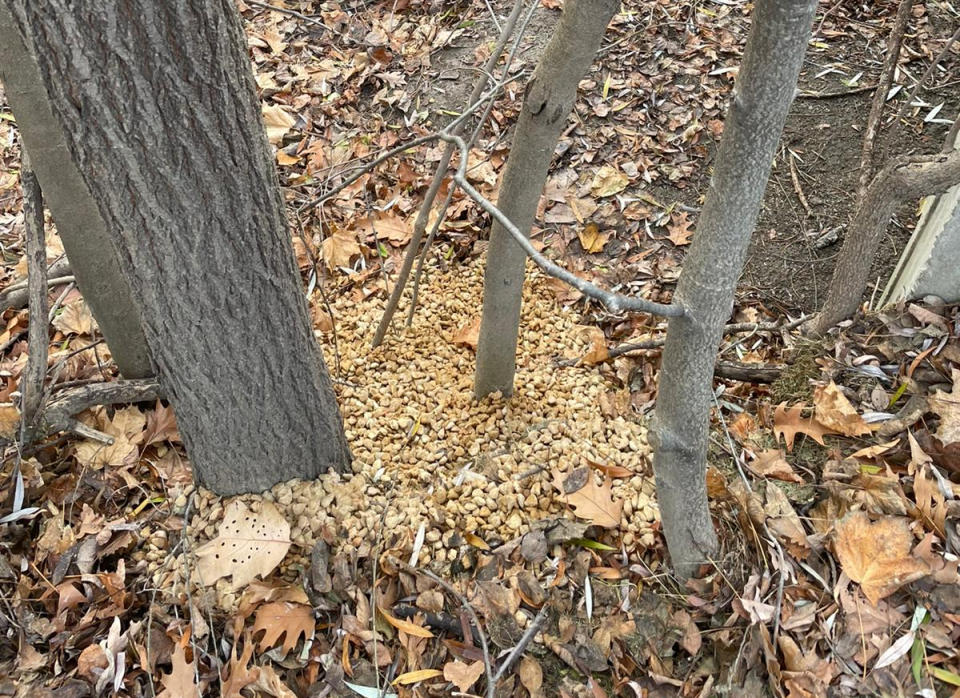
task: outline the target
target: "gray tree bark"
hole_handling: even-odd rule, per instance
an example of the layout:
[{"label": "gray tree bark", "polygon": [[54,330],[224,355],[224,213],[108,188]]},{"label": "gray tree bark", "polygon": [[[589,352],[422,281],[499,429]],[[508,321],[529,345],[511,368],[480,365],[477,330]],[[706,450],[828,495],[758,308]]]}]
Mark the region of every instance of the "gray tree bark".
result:
[{"label": "gray tree bark", "polygon": [[[561,18],[528,85],[500,188],[497,205],[520,230],[529,235],[554,151],[576,99],[577,85],[591,65],[607,25],[620,5],[619,0],[566,0]],[[526,255],[501,225],[494,222],[491,231],[485,271],[482,319],[477,351],[477,365],[474,390],[478,398],[500,390],[504,396],[512,394],[516,363],[516,350],[521,308]]]},{"label": "gray tree bark", "polygon": [[0,79],[4,86],[8,102],[15,116],[24,146],[31,154],[33,168],[43,190],[47,206],[52,213],[78,285],[105,338],[120,372],[127,378],[139,378],[154,375],[150,356],[129,285],[122,274],[104,222],[72,158],[59,126],[53,116],[48,96],[33,58],[5,3],[0,1]]},{"label": "gray tree bark", "polygon": [[261,490],[287,478],[313,478],[328,468],[344,469],[350,458],[331,383],[314,339],[296,269],[279,186],[264,129],[238,13],[232,0],[148,3],[0,0],[6,2],[22,35],[28,38],[53,110],[72,157],[99,210],[137,304],[163,391],[172,402],[197,481],[222,494]]},{"label": "gray tree bark", "polygon": [[706,497],[705,471],[714,364],[725,321],[732,311],[735,288],[742,269],[786,116],[792,101],[810,33],[816,0],[758,0],[754,9],[751,28],[726,119],[722,141],[694,241],[685,260],[674,301],[683,304],[686,314],[669,320],[651,435],[655,448],[654,467],[662,523],[673,565],[679,575],[689,577],[716,553],[717,541]]},{"label": "gray tree bark", "polygon": [[960,181],[960,150],[951,152],[925,156],[907,156],[896,158],[883,167],[867,188],[850,222],[824,304],[807,329],[815,333],[823,333],[835,324],[856,312],[867,286],[871,266],[884,233],[893,214],[905,202],[925,196],[942,193]]}]

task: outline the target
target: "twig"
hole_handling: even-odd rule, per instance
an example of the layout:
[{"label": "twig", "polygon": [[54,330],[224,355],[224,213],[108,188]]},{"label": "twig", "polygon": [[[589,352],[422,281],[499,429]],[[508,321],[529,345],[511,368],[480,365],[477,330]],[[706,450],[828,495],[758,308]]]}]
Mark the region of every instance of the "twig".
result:
[{"label": "twig", "polygon": [[421,574],[428,577],[458,599],[463,609],[470,615],[479,636],[487,681],[487,696],[492,697],[495,684],[487,639],[475,610],[468,600],[449,583],[428,570],[416,568],[401,562],[401,568],[411,574]]},{"label": "twig", "polygon": [[312,246],[308,240],[299,212],[294,211],[295,220],[297,225],[298,234],[311,263],[312,267],[312,279],[315,287],[319,292],[325,310],[330,318],[332,329],[332,343],[334,352],[335,368],[335,377],[339,379],[341,372],[341,361],[336,320],[333,310],[323,285],[323,281],[320,276],[320,265]]},{"label": "twig", "polygon": [[28,268],[29,321],[28,336],[28,353],[22,388],[20,441],[22,446],[27,443],[43,401],[43,388],[46,375],[49,337],[48,324],[47,272],[45,242],[43,196],[39,183],[31,167],[28,155],[24,151],[21,174],[21,183],[23,194],[23,210],[25,221],[26,255]]},{"label": "twig", "polygon": [[[6,288],[0,296],[0,310],[7,309],[19,309],[27,305],[28,299],[28,293],[27,282],[23,281],[12,285]],[[53,288],[60,285],[75,282],[75,277],[72,275],[61,275],[52,278],[48,278],[46,282],[47,288]]]},{"label": "twig", "polygon": [[319,26],[332,32],[336,33],[322,21],[293,10],[283,7],[276,6],[265,2],[261,2],[254,0],[244,0],[245,4],[250,6],[277,12],[283,14],[294,17],[306,22]]},{"label": "twig", "polygon": [[949,51],[960,36],[960,26],[947,41],[942,49],[932,61],[923,75],[916,84],[905,102],[900,105],[895,120],[895,124],[899,124],[902,117],[907,108],[912,105],[924,83],[930,78],[937,67]]},{"label": "twig", "polygon": [[609,292],[575,275],[550,261],[535,249],[529,240],[501,210],[477,191],[465,178],[466,160],[466,145],[462,138],[441,132],[440,137],[449,142],[455,142],[461,150],[461,159],[460,166],[454,177],[461,189],[479,204],[481,208],[498,221],[527,255],[548,275],[561,280],[572,286],[585,295],[599,301],[612,312],[629,311],[643,312],[666,317],[676,317],[684,315],[685,311],[682,305],[675,303],[667,305],[639,298]]},{"label": "twig", "polygon": [[797,169],[795,162],[795,157],[788,150],[788,159],[792,182],[799,200],[808,216],[812,215],[812,212],[801,186]]},{"label": "twig", "polygon": [[860,174],[857,191],[857,199],[861,201],[873,176],[873,150],[880,120],[887,97],[892,85],[898,62],[903,39],[913,0],[901,0],[888,42],[887,54],[883,72],[876,88],[866,126],[860,164]]},{"label": "twig", "polygon": [[954,121],[945,138],[943,146],[941,150],[942,153],[949,153],[956,149],[958,133],[960,133],[960,113],[955,117]]},{"label": "twig", "polygon": [[[444,180],[454,152],[454,145],[449,141],[435,170],[434,177],[429,187],[417,216],[409,245],[397,279],[373,339],[372,347],[376,348],[382,343],[398,305],[406,284],[426,228],[434,201]],[[515,26],[523,6],[523,0],[516,0],[513,9],[501,31],[497,42],[468,100],[469,105],[480,104],[479,100]],[[455,122],[444,129],[455,136],[462,132],[466,116],[473,112],[472,106]],[[453,193],[452,186],[445,203],[448,205]],[[462,157],[467,157],[467,153],[462,153]]]},{"label": "twig", "polygon": [[877,85],[865,85],[858,87],[845,90],[815,92],[807,91],[802,91],[797,94],[797,98],[812,99],[828,99],[844,97],[858,94],[876,89]]},{"label": "twig", "polygon": [[[435,222],[419,255],[417,262],[417,267],[413,284],[411,301],[406,320],[406,327],[411,326],[418,301],[420,281],[428,251],[432,245],[456,190],[456,186],[451,186],[442,205],[439,210]],[[521,39],[538,6],[538,2],[533,2],[521,25],[506,61],[506,69],[508,72],[519,47]],[[478,121],[467,143],[468,149],[477,141],[494,105],[494,101],[490,100]]]},{"label": "twig", "polygon": [[99,405],[153,401],[164,396],[156,379],[139,379],[137,380],[126,380],[82,386],[53,393],[39,419],[38,433],[42,430],[45,435],[67,430],[76,430],[73,416],[92,406]]},{"label": "twig", "polygon": [[[493,679],[494,684],[500,681],[503,676],[517,659],[521,657],[526,647],[536,635],[546,618],[548,606],[544,605],[539,612],[514,648],[513,648],[499,668]],[[493,695],[491,694],[488,689],[488,695]]]}]

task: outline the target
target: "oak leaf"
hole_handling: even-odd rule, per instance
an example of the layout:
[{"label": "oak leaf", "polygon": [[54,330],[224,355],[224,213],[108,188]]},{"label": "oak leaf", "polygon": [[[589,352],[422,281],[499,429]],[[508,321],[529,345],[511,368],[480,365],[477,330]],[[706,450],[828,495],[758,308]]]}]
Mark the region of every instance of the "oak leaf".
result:
[{"label": "oak leaf", "polygon": [[478,316],[462,326],[451,339],[452,344],[465,347],[475,351],[478,345],[481,322],[482,318]]},{"label": "oak leaf", "polygon": [[690,244],[693,233],[691,229],[692,221],[688,220],[688,214],[685,212],[671,214],[671,224],[667,225],[668,239],[676,246],[684,246]]},{"label": "oak leaf", "polygon": [[313,637],[316,624],[312,608],[307,605],[282,601],[262,605],[257,610],[252,634],[256,636],[261,630],[265,633],[258,643],[259,650],[263,652],[276,646],[281,636],[285,637],[282,646],[284,654],[289,653],[296,645],[301,635],[308,641]]},{"label": "oak leaf", "polygon": [[859,583],[864,593],[873,605],[905,584],[919,579],[928,573],[929,567],[925,562],[911,554],[913,536],[903,518],[886,517],[871,523],[866,513],[857,510],[847,516],[837,524],[834,540],[834,548],[843,569],[852,580]]},{"label": "oak leaf", "polygon": [[786,403],[781,403],[774,411],[774,433],[778,440],[782,435],[788,452],[792,451],[796,434],[801,433],[808,436],[821,445],[824,445],[823,436],[833,432],[812,418],[803,418],[802,413],[805,407],[805,403],[799,403],[788,409],[785,407]]},{"label": "oak leaf", "polygon": [[608,475],[604,479],[603,484],[598,485],[593,474],[589,472],[582,487],[572,492],[566,492],[564,486],[564,479],[559,474],[555,474],[555,484],[562,494],[562,498],[573,510],[577,517],[588,520],[592,524],[607,528],[614,528],[620,524],[622,514],[623,502],[614,500],[612,494],[612,481]]},{"label": "oak leaf", "polygon": [[484,673],[485,668],[483,661],[478,661],[468,664],[459,660],[455,660],[445,663],[443,670],[443,675],[444,679],[454,684],[461,692],[466,693]]},{"label": "oak leaf", "polygon": [[868,433],[872,431],[849,401],[832,380],[827,386],[818,386],[814,392],[815,420],[832,431],[846,436],[853,437]]},{"label": "oak leaf", "polygon": [[227,508],[217,537],[197,549],[196,554],[198,558],[197,570],[202,584],[211,585],[221,578],[231,576],[233,589],[247,585],[258,575],[265,577],[280,564],[291,544],[289,523],[271,502],[263,501],[259,512],[249,509],[240,500],[231,503]]},{"label": "oak leaf", "polygon": [[944,445],[960,442],[960,370],[953,368],[952,375],[953,387],[950,393],[940,390],[927,399],[931,409],[940,416],[940,424],[935,434]]},{"label": "oak leaf", "polygon": [[174,647],[171,658],[172,670],[170,674],[161,674],[161,684],[164,690],[157,694],[157,698],[200,698],[205,687],[205,681],[198,685],[196,679],[196,668],[193,661],[187,661],[182,643],[178,642]]},{"label": "oak leaf", "polygon": [[241,692],[242,689],[258,680],[260,672],[258,667],[247,668],[253,653],[253,645],[248,633],[245,637],[243,653],[237,657],[237,645],[240,639],[235,639],[228,665],[221,670],[222,684],[222,698],[245,698]]}]

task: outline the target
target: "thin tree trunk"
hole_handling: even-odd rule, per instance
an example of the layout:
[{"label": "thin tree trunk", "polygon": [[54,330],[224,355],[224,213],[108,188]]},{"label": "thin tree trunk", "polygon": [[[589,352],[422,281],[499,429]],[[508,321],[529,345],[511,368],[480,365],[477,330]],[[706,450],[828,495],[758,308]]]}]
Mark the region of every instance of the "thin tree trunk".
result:
[{"label": "thin tree trunk", "polygon": [[349,453],[330,380],[314,339],[296,269],[276,173],[265,136],[246,45],[233,0],[161,3],[136,3],[5,0],[21,33],[29,39],[54,113],[75,162],[98,207],[138,306],[163,391],[171,401],[198,481],[222,494],[261,490],[287,478],[313,478],[328,468],[343,469],[349,462]]},{"label": "thin tree trunk", "polygon": [[0,1],[0,75],[25,148],[31,153],[33,167],[44,193],[46,203],[53,216],[77,283],[107,342],[117,366],[126,378],[139,378],[154,374],[138,311],[133,301],[129,284],[122,274],[103,220],[73,161],[59,126],[53,116],[50,103],[36,64],[5,3]]},{"label": "thin tree trunk", "polygon": [[690,576],[715,554],[718,545],[706,497],[705,470],[714,365],[723,329],[732,309],[736,284],[742,269],[786,116],[793,98],[811,27],[816,0],[785,2],[781,0],[758,0],[754,9],[751,29],[730,105],[714,173],[690,251],[685,260],[675,299],[688,311],[682,316],[670,319],[663,354],[657,402],[650,433],[656,450],[654,464],[661,521],[675,571],[682,576]]},{"label": "thin tree trunk", "polygon": [[[577,85],[591,65],[607,25],[620,5],[619,0],[566,0],[560,21],[526,89],[524,101],[500,188],[498,206],[520,230],[529,235],[554,150],[575,102]],[[507,231],[495,222],[492,227],[485,271],[482,320],[477,352],[477,365],[474,390],[479,398],[499,390],[504,395],[512,395],[516,361],[516,353],[526,256]]]},{"label": "thin tree trunk", "polygon": [[824,305],[808,328],[814,333],[823,333],[835,324],[856,312],[868,283],[869,273],[878,248],[891,217],[903,203],[925,196],[942,193],[960,181],[960,150],[927,156],[905,156],[890,161],[877,175],[867,189],[850,223],[834,272]]}]

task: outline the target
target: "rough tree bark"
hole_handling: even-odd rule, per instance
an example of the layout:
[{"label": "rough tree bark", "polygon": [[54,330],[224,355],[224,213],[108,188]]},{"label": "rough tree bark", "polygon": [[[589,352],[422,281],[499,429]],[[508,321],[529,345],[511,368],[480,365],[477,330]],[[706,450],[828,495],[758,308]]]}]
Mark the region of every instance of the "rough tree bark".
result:
[{"label": "rough tree bark", "polygon": [[881,169],[867,189],[851,219],[824,304],[807,329],[815,333],[823,333],[838,322],[855,313],[867,286],[871,265],[891,217],[903,203],[925,196],[942,193],[960,181],[960,150],[927,156],[905,156],[894,159]]},{"label": "rough tree bark", "polygon": [[54,218],[77,283],[106,340],[120,372],[127,378],[139,378],[153,375],[153,370],[147,345],[140,323],[139,312],[134,304],[128,282],[122,275],[103,220],[72,159],[65,140],[55,119],[37,67],[5,3],[0,1],[0,77],[25,147],[31,153],[33,168],[43,190],[46,203]]},{"label": "rough tree bark", "polygon": [[687,313],[669,320],[651,435],[655,449],[654,465],[661,520],[674,568],[680,576],[690,576],[718,550],[706,496],[705,469],[712,390],[712,374],[724,325],[732,310],[736,283],[739,278],[787,113],[792,102],[811,27],[816,0],[758,0],[738,77],[730,103],[716,164],[695,237],[685,261],[674,300],[682,303]]},{"label": "rough tree bark", "polygon": [[238,13],[232,0],[162,3],[137,3],[1,0],[6,2],[40,69],[40,77],[75,164],[96,203],[137,303],[163,391],[171,401],[198,481],[222,494],[261,490],[285,479],[314,477],[329,468],[344,469],[350,457],[332,387],[311,330],[305,300],[299,284],[279,186],[266,138]]},{"label": "rough tree bark", "polygon": [[[555,148],[575,101],[577,85],[591,65],[607,25],[619,6],[619,0],[567,0],[557,27],[528,85],[500,188],[498,207],[528,236]],[[526,256],[502,226],[495,222],[492,226],[485,270],[482,320],[477,350],[477,365],[474,390],[479,398],[499,390],[504,395],[512,395]]]}]

